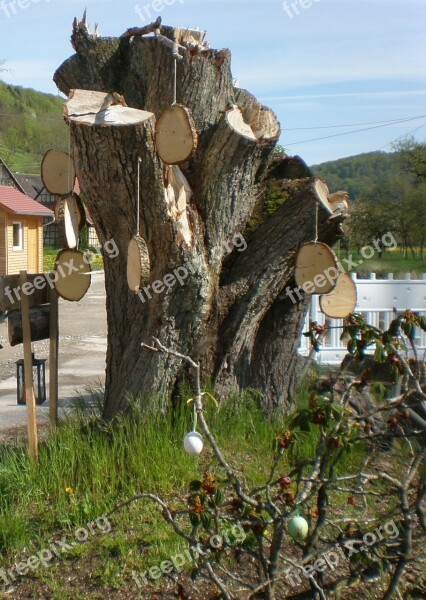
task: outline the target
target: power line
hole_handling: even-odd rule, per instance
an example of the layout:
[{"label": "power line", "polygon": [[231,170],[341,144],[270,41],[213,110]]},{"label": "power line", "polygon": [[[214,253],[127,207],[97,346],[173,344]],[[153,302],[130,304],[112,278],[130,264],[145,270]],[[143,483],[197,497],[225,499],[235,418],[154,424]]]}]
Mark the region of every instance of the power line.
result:
[{"label": "power line", "polygon": [[322,129],[326,129],[341,128],[359,126],[369,125],[384,124],[392,124],[401,120],[411,119],[418,118],[422,117],[401,117],[400,119],[396,119],[381,121],[357,123],[338,125],[319,126],[313,127],[286,128],[285,127],[285,131],[311,130]]},{"label": "power line", "polygon": [[412,134],[424,127],[426,124],[423,124],[399,136],[387,144],[381,147],[379,150],[383,150],[382,149],[392,145],[393,144],[399,140]]},{"label": "power line", "polygon": [[385,127],[392,125],[426,118],[426,115],[421,115],[423,116],[407,118],[391,122],[385,124],[377,125],[373,127],[369,127],[341,133],[304,140],[299,141],[288,144],[283,144],[287,147],[305,143],[338,137],[375,129]]}]

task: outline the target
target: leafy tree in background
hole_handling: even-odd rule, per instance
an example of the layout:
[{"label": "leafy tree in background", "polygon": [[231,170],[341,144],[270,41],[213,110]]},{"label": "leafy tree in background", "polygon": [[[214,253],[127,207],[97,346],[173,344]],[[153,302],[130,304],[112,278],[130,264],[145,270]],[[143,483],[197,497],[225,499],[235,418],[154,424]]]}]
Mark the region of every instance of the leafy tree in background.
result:
[{"label": "leafy tree in background", "polygon": [[372,240],[383,237],[386,233],[390,232],[394,233],[397,228],[397,219],[394,211],[389,210],[389,206],[391,191],[384,186],[376,185],[368,190],[364,195],[351,205],[349,220],[345,228],[347,231],[351,244],[360,249],[363,245],[370,244]]},{"label": "leafy tree in background", "polygon": [[426,143],[422,143],[418,142],[411,136],[402,141],[398,142],[394,147],[401,154],[403,162],[403,166],[406,171],[414,175],[418,183],[426,182]]},{"label": "leafy tree in background", "polygon": [[426,182],[421,182],[410,192],[407,204],[408,211],[413,215],[413,225],[412,236],[414,245],[419,248],[420,257],[423,261],[425,259],[425,255],[424,251],[426,242]]},{"label": "leafy tree in background", "polygon": [[424,248],[426,241],[426,184],[416,185],[398,177],[394,177],[385,185],[377,185],[372,187],[367,191],[351,205],[349,222],[347,229],[351,244],[359,248],[366,244],[371,244],[372,240],[382,237],[385,233],[390,232],[394,235],[407,258],[410,252],[413,257],[417,257],[417,248],[422,259],[424,255]]}]

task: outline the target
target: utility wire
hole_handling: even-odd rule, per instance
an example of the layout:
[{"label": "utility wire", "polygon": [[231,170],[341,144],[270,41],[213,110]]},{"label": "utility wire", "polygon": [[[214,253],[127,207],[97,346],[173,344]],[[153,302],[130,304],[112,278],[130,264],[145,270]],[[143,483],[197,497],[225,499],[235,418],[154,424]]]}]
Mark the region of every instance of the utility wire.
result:
[{"label": "utility wire", "polygon": [[287,144],[285,144],[285,147],[293,146],[310,142],[348,135],[355,133],[376,129],[386,127],[395,124],[407,122],[426,118],[426,115],[421,115],[423,116],[409,118],[400,120],[385,124],[379,125],[374,126],[341,133],[304,140]]},{"label": "utility wire", "polygon": [[387,144],[383,146],[379,149],[379,151],[395,143],[399,140],[412,134],[416,132],[422,128],[425,127],[426,123],[423,124],[399,136]]},{"label": "utility wire", "polygon": [[314,130],[321,129],[326,129],[341,128],[359,126],[369,125],[384,124],[392,124],[400,121],[401,120],[405,121],[406,119],[423,118],[422,117],[403,117],[399,119],[395,119],[382,121],[368,122],[337,125],[320,126],[312,127],[285,128],[285,131]]}]

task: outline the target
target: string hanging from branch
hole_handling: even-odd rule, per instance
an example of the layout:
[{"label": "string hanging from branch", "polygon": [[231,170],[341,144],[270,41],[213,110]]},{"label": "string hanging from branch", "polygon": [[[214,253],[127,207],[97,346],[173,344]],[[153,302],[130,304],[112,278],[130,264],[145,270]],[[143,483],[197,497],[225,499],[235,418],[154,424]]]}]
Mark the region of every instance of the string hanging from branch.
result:
[{"label": "string hanging from branch", "polygon": [[172,105],[164,111],[159,118],[156,125],[155,139],[157,152],[162,161],[169,165],[174,165],[186,162],[194,153],[197,147],[198,141],[198,136],[192,116],[188,108],[182,105],[177,103],[177,60],[174,56],[173,83],[173,92]]},{"label": "string hanging from branch", "polygon": [[299,247],[296,258],[295,280],[298,286],[301,287],[306,294],[327,294],[333,290],[339,275],[338,260],[332,249],[326,243],[318,242],[319,228],[319,197],[315,199],[314,220],[314,241],[303,244]]}]

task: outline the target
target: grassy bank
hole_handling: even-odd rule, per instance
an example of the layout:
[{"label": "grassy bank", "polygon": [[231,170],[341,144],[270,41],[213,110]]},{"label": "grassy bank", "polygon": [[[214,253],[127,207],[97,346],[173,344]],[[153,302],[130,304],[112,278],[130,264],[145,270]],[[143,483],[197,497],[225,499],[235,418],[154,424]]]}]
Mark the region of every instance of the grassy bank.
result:
[{"label": "grassy bank", "polygon": [[[43,271],[47,272],[54,269],[55,261],[57,255],[60,251],[60,249],[48,247],[45,247],[43,257]],[[94,252],[89,250],[91,266],[93,271],[102,270],[103,268],[103,261],[102,256],[98,252]]]},{"label": "grassy bank", "polygon": [[[107,518],[112,531],[91,525],[119,504],[142,492],[158,494],[172,511],[186,505],[191,481],[201,478],[207,470],[220,477],[215,458],[207,443],[200,457],[190,457],[183,450],[183,437],[192,427],[192,412],[185,402],[191,391],[183,389],[179,408],[175,414],[143,411],[143,403],[133,403],[130,414],[120,417],[113,425],[105,423],[93,412],[83,408],[61,423],[56,433],[40,444],[39,463],[37,467],[30,462],[25,448],[0,447],[0,573],[52,546],[59,540],[68,540],[70,549],[45,565],[41,564],[26,577],[18,578],[16,591],[5,591],[0,578],[0,598],[64,599],[109,598],[155,598],[148,590],[139,592],[132,578],[132,572],[142,573],[184,550],[184,543],[166,523],[157,505],[141,499]],[[259,409],[255,393],[247,393],[243,396],[230,396],[217,410],[212,403],[206,409],[207,420],[229,464],[243,479],[247,489],[263,485],[273,460],[273,448],[277,434],[282,431],[282,419],[267,420]],[[300,437],[292,450],[283,456],[277,475],[285,476],[295,461],[314,457],[319,428],[312,428]],[[361,464],[364,448],[356,445],[351,452],[344,455],[335,472],[349,472]],[[347,506],[347,493],[338,493],[336,510],[355,515],[358,509]],[[295,403],[299,409],[309,405],[309,388],[307,384],[300,390]],[[87,540],[75,542],[77,531],[87,530]],[[95,392],[93,405],[101,402],[101,393]],[[295,551],[290,541],[286,540],[287,553]],[[200,592],[196,600],[215,597]],[[157,585],[167,586],[167,579],[163,578]],[[172,593],[158,598],[176,598]],[[306,514],[315,507],[311,505],[305,509]],[[188,564],[184,567],[188,573],[192,567]]]},{"label": "grassy bank", "polygon": [[[423,260],[419,257],[414,257],[410,255],[406,258],[400,249],[384,252],[380,259],[377,253],[370,259],[366,259],[355,249],[350,250],[351,259],[359,265],[354,270],[358,273],[358,278],[368,278],[369,273],[376,273],[376,277],[379,279],[387,277],[388,273],[394,273],[394,279],[403,279],[406,273],[410,273],[412,279],[422,279],[423,273],[426,273],[426,260]],[[346,258],[347,255],[345,251],[335,246],[335,251],[339,258]]]},{"label": "grassy bank", "polygon": [[[0,447],[0,567],[8,568],[18,560],[48,546],[49,541],[73,532],[110,511],[118,502],[125,501],[141,491],[149,491],[167,499],[182,497],[188,490],[188,483],[214,463],[212,452],[206,449],[199,459],[191,457],[184,452],[182,442],[185,433],[191,430],[191,410],[184,406],[184,411],[172,417],[144,413],[136,402],[131,414],[118,420],[113,427],[84,411],[63,422],[55,434],[40,445],[39,463],[37,467],[30,462],[25,448]],[[94,537],[92,544],[80,544],[71,551],[67,558],[95,550],[102,554],[107,567],[103,575],[111,584],[108,567],[109,554],[126,557],[126,563],[138,568],[169,555],[183,543],[169,530],[156,507],[145,503],[138,503],[114,517],[114,534]],[[231,398],[217,413],[210,408],[210,419],[219,441],[237,469],[243,470],[249,486],[260,483],[272,459],[271,446],[276,434],[276,424],[265,419],[257,408],[253,398],[248,395],[244,398]],[[46,576],[41,568],[39,576]]]}]

